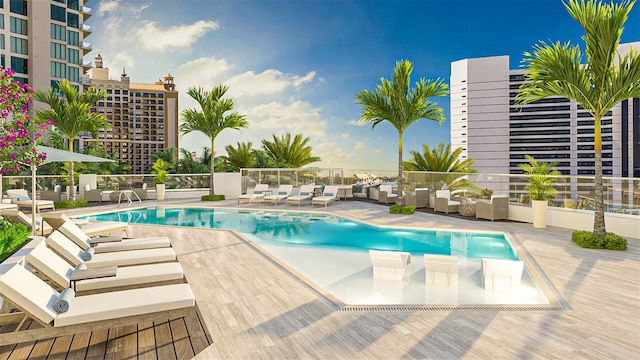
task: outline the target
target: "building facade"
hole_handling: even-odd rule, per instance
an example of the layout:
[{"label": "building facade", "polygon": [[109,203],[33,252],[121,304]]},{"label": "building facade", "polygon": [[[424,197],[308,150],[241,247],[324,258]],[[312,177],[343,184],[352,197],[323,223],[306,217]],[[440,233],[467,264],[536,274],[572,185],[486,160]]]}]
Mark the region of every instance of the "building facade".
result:
[{"label": "building facade", "polygon": [[0,65],[5,68],[11,68],[15,73],[15,78],[37,89],[47,89],[55,85],[57,81],[65,79],[76,85],[80,85],[81,75],[90,67],[82,61],[84,55],[91,51],[91,45],[84,41],[91,33],[91,28],[84,23],[91,15],[91,9],[84,6],[89,0],[0,0]]},{"label": "building facade", "polygon": [[[514,174],[523,173],[518,165],[526,162],[524,155],[531,155],[539,161],[549,162],[558,161],[557,169],[564,174],[592,176],[595,172],[594,145],[594,120],[590,113],[576,103],[564,98],[551,97],[520,107],[514,106],[517,89],[524,81],[524,70],[509,70],[509,56],[496,56],[460,60],[451,63],[451,94],[450,98],[451,142],[453,148],[463,147],[462,158],[475,158],[473,167],[481,173]],[[603,175],[616,177],[640,177],[640,99],[629,99],[615,106],[602,120],[602,141]],[[620,55],[627,54],[630,48],[640,49],[640,42],[619,45]]]},{"label": "building facade", "polygon": [[85,86],[92,87],[105,90],[110,96],[107,100],[96,103],[90,111],[105,115],[111,125],[111,129],[104,129],[99,132],[97,139],[87,133],[81,136],[82,146],[86,146],[93,142],[101,142],[108,154],[117,154],[117,162],[128,162],[131,166],[131,174],[142,174],[149,173],[152,165],[151,155],[169,148],[178,146],[178,93],[175,89],[174,79],[170,74],[153,84],[132,83],[124,70],[117,81],[109,78],[109,69],[104,67],[101,55],[96,55],[93,66],[87,73],[84,80]]}]

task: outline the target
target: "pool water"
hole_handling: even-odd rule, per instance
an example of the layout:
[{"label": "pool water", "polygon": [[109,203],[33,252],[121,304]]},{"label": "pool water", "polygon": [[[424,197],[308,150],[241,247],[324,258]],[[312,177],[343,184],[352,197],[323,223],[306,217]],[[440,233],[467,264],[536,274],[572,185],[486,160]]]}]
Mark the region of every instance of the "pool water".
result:
[{"label": "pool water", "polygon": [[369,250],[367,249],[403,251],[418,255],[429,254],[455,255],[461,258],[478,259],[484,257],[518,260],[518,257],[503,233],[406,229],[378,227],[332,215],[291,212],[231,210],[226,209],[182,208],[167,208],[155,207],[114,212],[91,216],[88,219],[102,221],[124,221],[132,223],[165,225],[219,229],[232,229],[242,233],[252,234],[268,244],[285,244],[298,247]]}]

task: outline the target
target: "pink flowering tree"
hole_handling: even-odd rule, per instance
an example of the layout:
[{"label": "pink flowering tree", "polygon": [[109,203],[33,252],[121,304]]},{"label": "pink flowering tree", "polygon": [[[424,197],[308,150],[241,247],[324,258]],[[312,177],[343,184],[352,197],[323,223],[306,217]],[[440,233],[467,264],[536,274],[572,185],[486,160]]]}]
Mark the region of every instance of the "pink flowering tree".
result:
[{"label": "pink flowering tree", "polygon": [[46,130],[48,125],[31,119],[28,115],[33,91],[29,86],[14,79],[13,70],[0,68],[0,193],[2,193],[2,175],[18,173],[40,163],[46,158],[46,154],[38,152],[36,146],[41,142],[41,131]]}]

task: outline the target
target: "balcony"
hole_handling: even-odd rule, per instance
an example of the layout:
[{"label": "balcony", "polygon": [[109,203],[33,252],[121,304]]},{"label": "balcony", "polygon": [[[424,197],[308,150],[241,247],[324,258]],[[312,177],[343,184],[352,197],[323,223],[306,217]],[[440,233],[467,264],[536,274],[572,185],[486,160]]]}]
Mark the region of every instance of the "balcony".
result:
[{"label": "balcony", "polygon": [[89,36],[92,32],[92,27],[89,25],[83,23],[81,29],[83,32],[85,37]]},{"label": "balcony", "polygon": [[83,16],[83,21],[87,21],[92,15],[92,9],[88,7],[84,6],[82,6],[81,11],[80,11]]},{"label": "balcony", "polygon": [[83,52],[83,55],[85,55],[92,51],[93,49],[91,44],[87,42],[82,42],[81,46],[80,46]]}]

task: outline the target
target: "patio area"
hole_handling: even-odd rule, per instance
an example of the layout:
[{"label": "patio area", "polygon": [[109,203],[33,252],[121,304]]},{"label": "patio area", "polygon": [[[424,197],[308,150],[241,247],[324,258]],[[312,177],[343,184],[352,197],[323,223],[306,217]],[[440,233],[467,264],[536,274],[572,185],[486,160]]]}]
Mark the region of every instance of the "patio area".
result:
[{"label": "patio area", "polygon": [[[196,296],[200,315],[213,343],[196,354],[196,359],[288,358],[293,359],[324,358],[347,359],[442,359],[475,358],[511,359],[544,358],[637,358],[640,354],[640,239],[630,239],[627,252],[581,249],[571,242],[569,230],[555,228],[535,229],[529,224],[507,221],[471,221],[460,218],[419,212],[411,216],[388,215],[388,207],[357,201],[332,202],[327,208],[295,207],[295,211],[324,211],[359,220],[382,225],[474,230],[506,231],[528,257],[529,264],[540,272],[558,294],[563,310],[497,311],[462,311],[450,308],[415,311],[360,311],[351,308],[342,311],[302,280],[233,232],[185,228],[131,225],[132,236],[169,236]],[[163,205],[208,206],[274,210],[273,206],[237,205],[235,200],[204,204],[193,198],[179,201],[164,201]],[[30,354],[29,349],[43,348],[42,342],[2,348],[3,358],[10,358],[14,349],[20,349],[20,354]],[[106,347],[103,354],[111,358],[125,358],[121,343],[115,347]],[[63,353],[51,354],[39,350],[37,358],[65,358]],[[116,205],[90,207],[91,211],[114,210]],[[69,215],[87,213],[87,209],[68,211]],[[156,201],[147,201],[143,205],[154,206]],[[57,339],[48,345],[55,349]],[[288,209],[278,205],[277,210]]]}]

